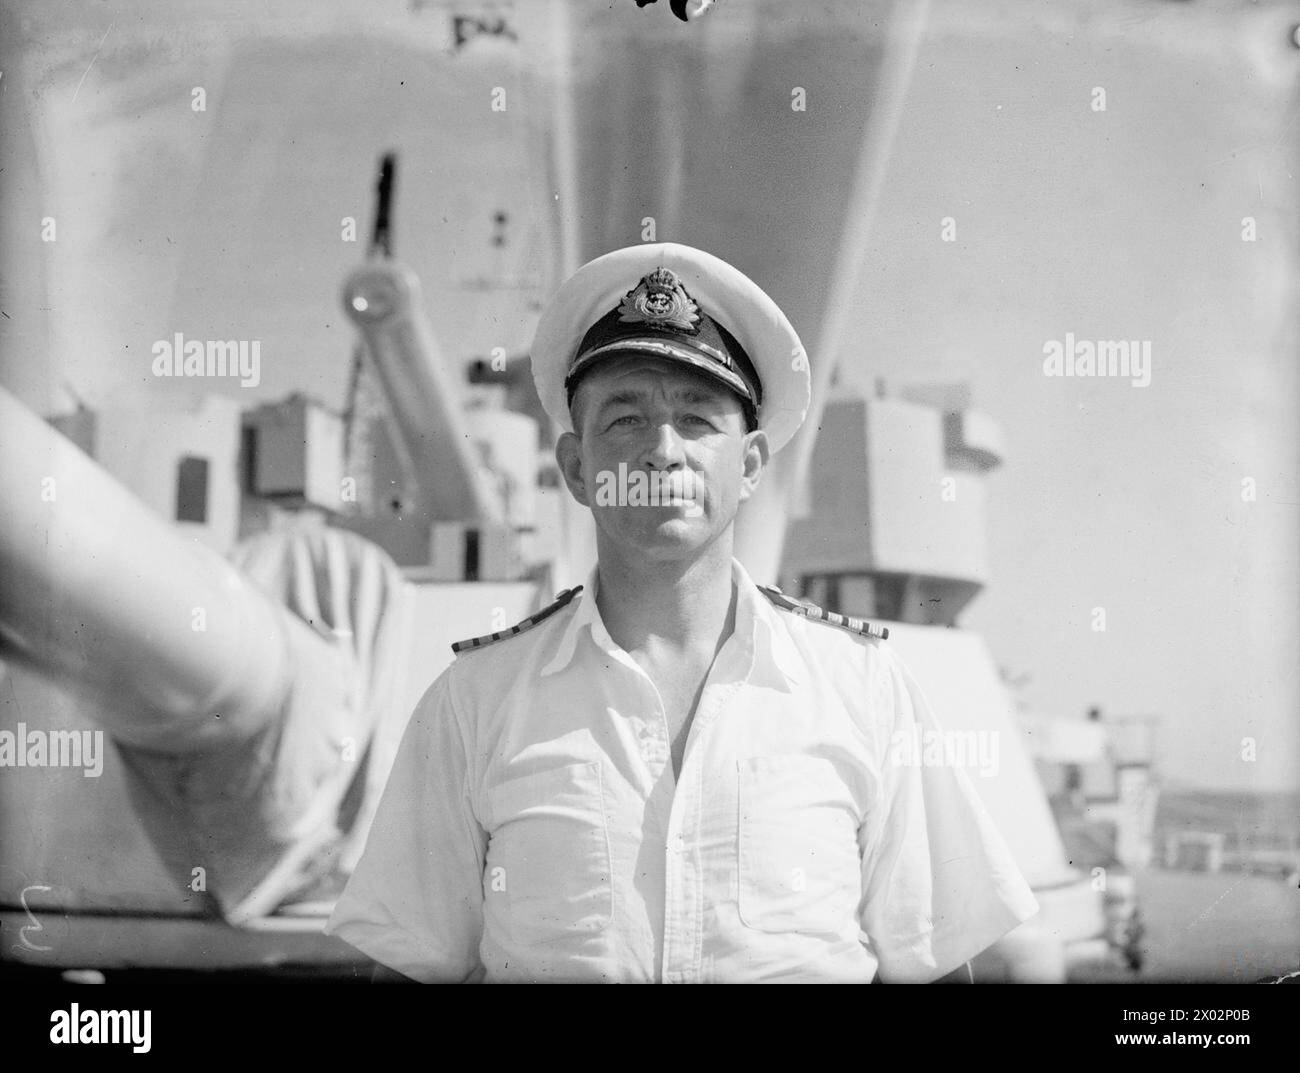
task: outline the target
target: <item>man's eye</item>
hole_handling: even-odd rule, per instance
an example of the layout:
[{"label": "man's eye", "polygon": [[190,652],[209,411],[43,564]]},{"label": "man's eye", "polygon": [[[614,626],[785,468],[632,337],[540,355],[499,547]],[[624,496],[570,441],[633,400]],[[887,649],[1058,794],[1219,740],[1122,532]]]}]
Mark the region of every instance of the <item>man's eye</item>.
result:
[{"label": "man's eye", "polygon": [[637,419],[635,415],[631,414],[627,414],[612,420],[610,427],[614,427],[623,424],[628,424],[635,423]]}]

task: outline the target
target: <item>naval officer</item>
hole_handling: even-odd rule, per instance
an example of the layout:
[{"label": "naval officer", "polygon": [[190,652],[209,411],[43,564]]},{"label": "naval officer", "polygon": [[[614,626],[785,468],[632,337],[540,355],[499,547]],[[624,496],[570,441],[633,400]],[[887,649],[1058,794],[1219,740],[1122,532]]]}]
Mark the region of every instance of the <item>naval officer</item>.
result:
[{"label": "naval officer", "polygon": [[1037,911],[1037,904],[963,770],[922,764],[896,744],[937,729],[924,697],[878,626],[834,615],[755,584],[732,554],[736,514],[802,421],[809,402],[809,371],[797,335],[774,301],[736,268],[702,251],[675,244],[647,244],[611,252],[586,265],[563,285],[539,323],[531,354],[540,401],[564,430],[555,452],[569,492],[595,516],[598,562],[586,582],[513,629],[456,644],[457,658],[427,691],[410,720],[360,861],[328,928],[387,968],[418,981],[929,981],[966,978],[966,962]]}]

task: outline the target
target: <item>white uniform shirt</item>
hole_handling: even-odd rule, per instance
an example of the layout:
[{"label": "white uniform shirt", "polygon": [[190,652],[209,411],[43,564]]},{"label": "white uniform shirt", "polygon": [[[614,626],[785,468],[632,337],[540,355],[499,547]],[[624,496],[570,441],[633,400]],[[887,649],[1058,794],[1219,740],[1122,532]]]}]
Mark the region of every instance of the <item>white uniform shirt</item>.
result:
[{"label": "white uniform shirt", "polygon": [[735,626],[709,673],[690,729],[679,781],[673,778],[666,713],[651,678],[608,635],[594,601],[595,573],[569,605],[519,635],[462,654],[430,688],[411,717],[362,857],[327,928],[372,958],[420,981],[872,981],[932,981],[956,968],[1038,911],[1037,904],[963,770],[892,762],[891,740],[938,728],[918,688],[888,643],[777,609],[733,560],[738,593]]}]

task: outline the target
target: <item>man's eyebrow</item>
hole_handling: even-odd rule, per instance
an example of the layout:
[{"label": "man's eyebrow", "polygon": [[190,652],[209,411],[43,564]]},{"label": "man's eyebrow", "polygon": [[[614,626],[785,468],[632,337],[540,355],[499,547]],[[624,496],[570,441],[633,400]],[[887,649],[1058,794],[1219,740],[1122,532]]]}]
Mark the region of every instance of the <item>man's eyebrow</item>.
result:
[{"label": "man's eyebrow", "polygon": [[[726,399],[725,392],[692,387],[670,390],[668,394],[672,400],[695,405],[717,403]],[[651,393],[647,391],[632,389],[626,389],[615,392],[602,401],[597,410],[598,414],[608,408],[621,405],[634,405],[648,397]]]}]

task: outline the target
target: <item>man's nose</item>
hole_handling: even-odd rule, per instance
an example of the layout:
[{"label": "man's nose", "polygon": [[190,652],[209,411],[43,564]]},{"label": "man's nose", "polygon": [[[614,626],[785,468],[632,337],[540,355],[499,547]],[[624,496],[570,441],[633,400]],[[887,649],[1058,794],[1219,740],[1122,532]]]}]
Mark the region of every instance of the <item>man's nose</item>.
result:
[{"label": "man's nose", "polygon": [[670,420],[661,420],[650,429],[650,441],[643,454],[643,462],[657,469],[667,469],[677,465],[683,465],[685,461],[683,440]]}]

